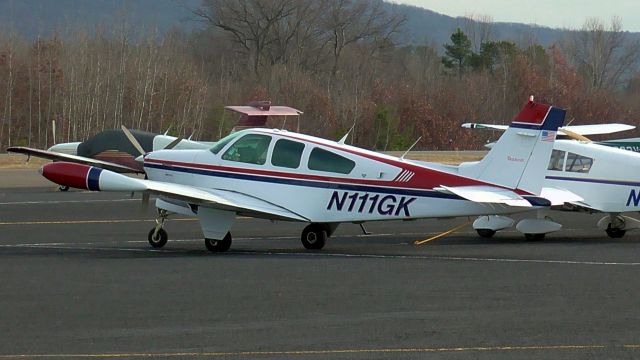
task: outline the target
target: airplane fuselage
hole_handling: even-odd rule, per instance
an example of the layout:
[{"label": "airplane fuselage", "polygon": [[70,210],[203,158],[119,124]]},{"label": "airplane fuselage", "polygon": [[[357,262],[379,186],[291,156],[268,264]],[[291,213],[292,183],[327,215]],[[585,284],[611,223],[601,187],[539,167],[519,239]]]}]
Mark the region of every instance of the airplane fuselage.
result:
[{"label": "airplane fuselage", "polygon": [[571,140],[560,140],[555,142],[550,165],[545,177],[545,186],[567,189],[583,198],[583,203],[593,210],[612,213],[623,212],[640,211],[640,154],[630,151],[592,143],[584,143]]},{"label": "airplane fuselage", "polygon": [[[145,158],[145,169],[149,179],[188,185],[204,189],[219,189],[243,193],[285,208],[313,222],[348,222],[462,216],[481,214],[511,213],[531,209],[524,207],[520,209],[505,205],[476,203],[433,189],[444,184],[459,186],[484,184],[479,181],[418,165],[412,162],[317,138],[281,131],[263,129],[258,133],[270,138],[263,159],[255,161],[233,158],[230,154],[233,140],[215,154],[208,150],[160,151],[152,153]],[[294,159],[295,164],[287,164],[277,157],[279,143],[298,147],[299,158]],[[324,163],[318,160],[318,151],[328,161]],[[340,168],[337,163],[342,163],[347,168]]]}]

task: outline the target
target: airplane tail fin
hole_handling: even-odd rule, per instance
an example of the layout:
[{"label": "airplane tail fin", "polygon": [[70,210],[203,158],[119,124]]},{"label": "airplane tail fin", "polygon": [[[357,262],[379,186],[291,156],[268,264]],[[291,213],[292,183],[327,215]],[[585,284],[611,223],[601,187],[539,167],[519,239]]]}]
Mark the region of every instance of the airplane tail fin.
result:
[{"label": "airplane tail fin", "polygon": [[507,130],[493,146],[488,154],[480,162],[460,164],[459,174],[514,189],[518,189],[535,194],[540,194],[543,186],[545,172],[547,168],[558,128],[564,123],[566,110],[549,105],[534,102],[532,97],[514,119]]}]

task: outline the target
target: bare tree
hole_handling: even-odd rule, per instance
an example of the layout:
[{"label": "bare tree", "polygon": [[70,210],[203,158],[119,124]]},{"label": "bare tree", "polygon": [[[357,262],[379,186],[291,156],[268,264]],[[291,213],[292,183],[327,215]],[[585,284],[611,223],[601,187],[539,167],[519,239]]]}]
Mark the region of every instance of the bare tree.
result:
[{"label": "bare tree", "polygon": [[588,19],[579,31],[574,31],[565,43],[565,48],[580,72],[592,89],[616,89],[637,63],[640,52],[640,43],[636,40],[627,39],[626,34],[622,29],[621,19],[615,16],[611,21],[609,28],[605,28],[603,22],[595,18]]},{"label": "bare tree", "polygon": [[397,32],[404,21],[404,17],[396,14],[390,14],[386,12],[382,1],[355,0],[327,0],[323,25],[328,34],[333,56],[332,74],[334,78],[338,71],[339,62],[344,49],[350,45],[359,41],[372,40],[383,42]]},{"label": "bare tree", "polygon": [[243,49],[245,55],[249,57],[254,74],[259,77],[259,69],[263,58],[269,46],[275,41],[274,34],[274,28],[282,21],[293,14],[299,5],[299,1],[293,0],[205,0],[203,6],[194,10],[194,14],[213,26],[231,34],[233,41]]},{"label": "bare tree", "polygon": [[493,35],[493,19],[490,15],[472,14],[466,14],[462,19],[461,28],[471,41],[474,51],[479,52],[483,43],[490,41]]}]

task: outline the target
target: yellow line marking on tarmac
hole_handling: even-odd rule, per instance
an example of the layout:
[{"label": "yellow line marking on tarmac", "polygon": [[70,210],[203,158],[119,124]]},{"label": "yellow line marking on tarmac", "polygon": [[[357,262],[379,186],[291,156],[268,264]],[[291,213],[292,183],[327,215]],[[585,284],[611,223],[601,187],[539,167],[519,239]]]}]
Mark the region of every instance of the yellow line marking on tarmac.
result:
[{"label": "yellow line marking on tarmac", "polygon": [[[245,356],[295,356],[318,355],[347,354],[421,353],[467,352],[495,352],[518,351],[561,350],[594,350],[607,348],[606,345],[537,345],[532,346],[511,346],[477,347],[425,348],[393,348],[371,349],[338,349],[316,350],[281,351],[249,351],[227,352],[185,352],[163,353],[105,353],[83,354],[22,354],[0,355],[0,359],[27,359],[50,358],[120,358],[124,357],[135,358],[168,358],[191,357],[222,357]],[[640,347],[640,345],[625,345],[625,347],[636,346]]]},{"label": "yellow line marking on tarmac", "polygon": [[426,243],[443,237],[461,229],[471,223],[471,221],[464,223],[453,228],[438,235],[422,240],[417,240],[413,243],[416,245],[422,245]]}]

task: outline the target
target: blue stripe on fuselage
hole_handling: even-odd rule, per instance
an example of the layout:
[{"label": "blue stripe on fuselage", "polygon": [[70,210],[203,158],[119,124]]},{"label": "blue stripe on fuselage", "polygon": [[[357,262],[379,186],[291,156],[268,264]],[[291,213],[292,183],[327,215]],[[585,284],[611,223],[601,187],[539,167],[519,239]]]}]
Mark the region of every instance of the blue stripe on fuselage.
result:
[{"label": "blue stripe on fuselage", "polygon": [[466,200],[456,195],[443,193],[431,190],[420,190],[391,188],[363,185],[345,184],[339,183],[315,181],[274,177],[246,174],[216,171],[217,170],[186,168],[173,166],[169,167],[162,165],[145,163],[145,167],[168,171],[172,171],[188,173],[209,176],[231,178],[253,181],[265,182],[289,185],[319,188],[323,188],[335,190],[343,190],[358,191],[402,195],[451,199],[460,200]]},{"label": "blue stripe on fuselage", "polygon": [[552,176],[546,176],[546,179],[552,180],[567,181],[585,182],[590,183],[596,183],[613,185],[630,186],[640,186],[640,182],[636,182],[616,180],[595,179],[581,178],[570,177]]},{"label": "blue stripe on fuselage", "polygon": [[99,178],[102,171],[102,169],[94,167],[91,167],[88,174],[87,183],[88,190],[95,191],[99,191]]}]

